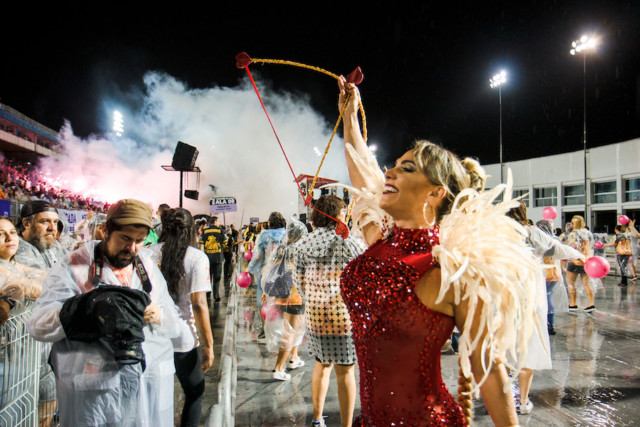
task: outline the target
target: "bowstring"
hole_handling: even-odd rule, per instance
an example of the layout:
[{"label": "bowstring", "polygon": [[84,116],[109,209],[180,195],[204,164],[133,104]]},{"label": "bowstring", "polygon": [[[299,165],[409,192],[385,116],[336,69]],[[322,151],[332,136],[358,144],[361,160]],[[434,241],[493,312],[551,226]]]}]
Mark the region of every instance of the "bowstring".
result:
[{"label": "bowstring", "polygon": [[[302,198],[305,199],[304,193],[301,188],[291,164],[282,145],[281,141],[279,137],[264,103],[250,71],[247,65],[245,69],[249,77],[253,87],[257,95],[261,105],[266,115],[273,132],[277,140],[281,150],[284,156],[288,166],[292,174]],[[309,204],[310,208],[318,212],[339,223],[343,223],[343,222],[320,210]],[[312,194],[313,187],[311,187],[309,194]],[[337,124],[334,130],[334,135],[337,128]]]}]

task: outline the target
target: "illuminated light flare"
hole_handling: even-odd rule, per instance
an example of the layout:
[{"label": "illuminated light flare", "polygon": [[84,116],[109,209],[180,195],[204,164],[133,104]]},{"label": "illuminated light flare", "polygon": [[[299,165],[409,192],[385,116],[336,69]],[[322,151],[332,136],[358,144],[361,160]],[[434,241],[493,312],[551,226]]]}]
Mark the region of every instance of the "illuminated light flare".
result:
[{"label": "illuminated light flare", "polygon": [[490,80],[490,87],[492,88],[496,88],[506,83],[507,73],[503,70],[499,73],[494,75]]},{"label": "illuminated light flare", "polygon": [[571,43],[572,48],[570,51],[570,55],[575,55],[589,49],[593,49],[598,45],[598,40],[596,37],[584,35],[578,40],[576,40]]},{"label": "illuminated light flare", "polygon": [[113,113],[113,125],[112,129],[116,134],[119,138],[124,133],[123,114],[116,110]]}]

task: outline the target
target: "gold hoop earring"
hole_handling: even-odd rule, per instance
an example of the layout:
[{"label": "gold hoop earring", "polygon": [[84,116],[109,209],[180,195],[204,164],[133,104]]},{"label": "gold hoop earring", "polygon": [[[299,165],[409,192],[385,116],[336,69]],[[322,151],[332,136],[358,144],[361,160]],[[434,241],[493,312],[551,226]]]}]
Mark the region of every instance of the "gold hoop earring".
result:
[{"label": "gold hoop earring", "polygon": [[[432,228],[435,226],[436,220],[436,214],[435,210],[431,204],[427,201],[423,206],[423,217],[428,227],[428,228]],[[431,215],[432,219],[430,221],[428,218],[428,212],[429,208],[431,211]]]}]

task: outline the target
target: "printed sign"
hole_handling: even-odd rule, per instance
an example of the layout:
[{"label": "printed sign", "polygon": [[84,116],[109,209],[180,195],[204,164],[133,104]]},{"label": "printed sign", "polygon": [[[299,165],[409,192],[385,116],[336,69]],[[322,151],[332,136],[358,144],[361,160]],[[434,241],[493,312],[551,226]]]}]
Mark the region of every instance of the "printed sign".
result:
[{"label": "printed sign", "polygon": [[11,200],[0,200],[0,216],[4,216],[8,218],[10,217],[11,204]]},{"label": "printed sign", "polygon": [[218,213],[233,212],[237,212],[237,203],[235,197],[216,197],[210,199],[210,214]]},{"label": "printed sign", "polygon": [[89,211],[72,210],[58,209],[58,214],[60,219],[66,222],[69,227],[68,233],[73,233],[78,224],[79,225],[86,217]]},{"label": "printed sign", "polygon": [[259,223],[259,218],[257,217],[250,217],[250,224],[255,224]]}]

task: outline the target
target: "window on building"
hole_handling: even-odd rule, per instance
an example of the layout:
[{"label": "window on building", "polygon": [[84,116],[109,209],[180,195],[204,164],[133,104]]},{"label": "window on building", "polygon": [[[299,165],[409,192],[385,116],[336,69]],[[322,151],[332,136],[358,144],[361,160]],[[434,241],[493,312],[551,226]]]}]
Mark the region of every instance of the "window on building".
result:
[{"label": "window on building", "polygon": [[527,207],[531,206],[530,205],[529,198],[529,190],[527,189],[514,189],[513,192],[513,196],[514,198],[519,197],[525,195],[522,199]]},{"label": "window on building", "polygon": [[616,181],[608,181],[604,182],[595,182],[593,185],[593,204],[606,203],[614,203],[617,201],[616,192]]},{"label": "window on building", "polygon": [[557,205],[557,187],[547,187],[543,188],[534,188],[535,202],[535,206],[538,207],[554,206]]},{"label": "window on building", "polygon": [[583,183],[578,185],[567,185],[563,187],[563,205],[585,205],[585,198],[584,191],[585,187]]},{"label": "window on building", "polygon": [[624,200],[627,202],[640,201],[640,178],[632,178],[630,179],[625,179],[625,195]]}]

